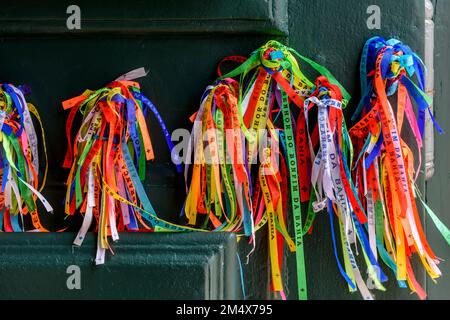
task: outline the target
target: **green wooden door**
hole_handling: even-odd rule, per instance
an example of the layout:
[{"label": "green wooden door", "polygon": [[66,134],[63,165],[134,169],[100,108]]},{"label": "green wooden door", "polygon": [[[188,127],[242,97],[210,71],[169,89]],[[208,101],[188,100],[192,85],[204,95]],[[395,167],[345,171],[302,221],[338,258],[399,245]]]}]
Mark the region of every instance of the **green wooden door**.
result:
[{"label": "green wooden door", "polygon": [[[66,219],[63,210],[64,183],[68,172],[61,168],[66,146],[64,135],[67,112],[62,111],[61,101],[79,94],[87,88],[99,88],[129,70],[143,66],[150,71],[149,76],[141,80],[142,90],[157,107],[170,130],[190,127],[188,117],[198,109],[200,97],[205,87],[214,80],[217,62],[226,55],[247,55],[269,39],[282,41],[330,69],[354,97],[348,109],[354,108],[359,95],[358,63],[361,49],[366,39],[375,34],[402,39],[418,52],[424,52],[424,0],[393,1],[383,0],[342,0],[302,1],[298,0],[186,1],[109,1],[107,6],[100,1],[75,1],[81,10],[81,30],[68,30],[66,26],[66,9],[73,1],[44,1],[37,5],[33,1],[20,0],[3,5],[0,15],[0,81],[30,85],[33,91],[29,100],[39,107],[47,133],[50,173],[45,193],[55,208],[55,214],[42,219],[48,228],[57,230],[68,224],[72,233],[80,226],[80,219]],[[186,298],[209,299],[221,298],[240,299],[241,293],[236,251],[244,258],[250,247],[242,240],[237,247],[235,236],[228,234],[122,234],[115,257],[109,257],[105,266],[93,267],[95,243],[92,235],[81,248],[71,248],[74,233],[52,234],[0,234],[0,298]],[[313,299],[359,299],[359,294],[349,294],[334,261],[328,222],[325,216],[319,216],[313,234],[305,239],[309,295]],[[155,119],[148,119],[157,159],[148,165],[145,187],[157,212],[176,223],[185,197],[183,178],[176,173]],[[267,238],[263,229],[258,236],[257,249],[244,269],[247,298],[271,298],[268,281]],[[377,4],[381,10],[381,30],[369,30],[367,26],[367,7]],[[66,288],[67,268],[76,264],[81,270],[81,290]],[[296,299],[294,256],[285,256],[289,267],[284,277],[289,281],[288,298]],[[412,298],[407,290],[399,290],[392,280],[387,293],[377,294],[377,298]]]},{"label": "green wooden door", "polygon": [[[450,10],[450,1],[434,1],[435,47],[434,52],[435,62],[434,60],[435,75],[434,112],[445,132],[443,135],[435,135],[434,152],[434,158],[435,174],[426,184],[426,191],[427,201],[447,226],[450,226],[450,216],[448,206],[448,199],[450,199],[450,162],[449,158],[450,144],[450,140],[448,136],[450,125],[450,114],[448,106],[450,99],[450,93],[447,89],[450,85],[450,42],[449,38],[450,26],[450,18],[448,14]],[[450,299],[450,276],[448,271],[450,268],[450,252],[449,248],[437,231],[430,219],[427,219],[427,234],[430,240],[430,245],[435,248],[438,255],[443,261],[441,262],[443,273],[442,277],[435,284],[431,281],[427,281],[427,288],[430,299]]]}]

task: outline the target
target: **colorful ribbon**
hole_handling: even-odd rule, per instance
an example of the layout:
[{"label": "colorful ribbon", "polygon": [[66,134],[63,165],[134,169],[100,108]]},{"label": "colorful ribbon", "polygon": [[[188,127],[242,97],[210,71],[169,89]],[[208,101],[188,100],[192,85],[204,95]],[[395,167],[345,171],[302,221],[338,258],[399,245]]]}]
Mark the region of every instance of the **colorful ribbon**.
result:
[{"label": "colorful ribbon", "polygon": [[[26,102],[23,91],[27,92],[26,87],[16,87],[10,84],[0,84],[0,141],[1,145],[0,152],[1,187],[0,198],[0,230],[7,232],[36,231],[46,232],[39,219],[37,199],[42,203],[47,212],[53,212],[53,209],[41,193],[46,181],[48,166],[44,131],[38,111],[32,104]],[[45,160],[45,167],[40,187],[38,182],[40,177],[39,146],[38,138],[31,115],[34,115],[40,127]],[[29,218],[33,227],[29,227]]]},{"label": "colorful ribbon", "polygon": [[[98,233],[96,265],[104,263],[106,250],[113,251],[108,239],[110,236],[114,242],[118,240],[120,231],[185,231],[191,229],[167,222],[157,217],[141,181],[145,179],[146,161],[155,159],[153,149],[145,118],[148,108],[154,113],[165,135],[170,151],[174,148],[168,131],[160,115],[150,100],[141,93],[139,84],[131,80],[139,76],[139,68],[96,91],[87,90],[81,95],[63,102],[63,109],[71,109],[67,121],[66,131],[68,142],[68,147],[63,166],[70,169],[67,184],[65,211],[66,215],[73,215],[77,212],[84,214],[83,223],[73,244],[80,246],[93,222]],[[82,119],[73,144],[71,134],[73,122],[78,111],[82,114]]]},{"label": "colorful ribbon", "polygon": [[[189,164],[185,171],[186,180],[190,181],[185,208],[186,219],[193,226],[211,228],[215,230],[239,232],[254,239],[253,234],[268,222],[272,290],[284,297],[281,274],[284,240],[291,251],[296,251],[298,294],[300,299],[307,299],[307,291],[303,244],[303,236],[310,228],[313,218],[308,215],[306,232],[303,223],[300,188],[306,185],[298,174],[296,131],[298,126],[293,119],[298,110],[303,113],[303,99],[309,96],[315,85],[303,75],[295,56],[306,62],[321,74],[326,76],[343,91],[346,104],[350,97],[328,70],[276,41],[270,41],[246,59],[238,56],[226,57],[219,65],[218,72],[221,77],[205,91],[199,110],[191,119],[194,123],[190,152],[194,152],[195,157],[192,172],[189,180]],[[291,239],[286,226],[286,215],[289,205],[292,209],[296,239]],[[225,60],[241,63],[239,67],[222,76],[219,68]],[[198,220],[198,214],[206,215],[201,224]],[[291,101],[299,107],[291,110]],[[281,114],[281,128],[277,120]],[[290,205],[287,199],[290,193]],[[304,116],[299,119],[304,122]],[[239,76],[239,80],[232,79]]]},{"label": "colorful ribbon", "polygon": [[[382,261],[393,271],[400,286],[405,288],[405,282],[421,299],[425,299],[426,293],[417,280],[411,265],[412,253],[417,253],[423,265],[432,279],[439,277],[441,273],[438,267],[439,261],[426,240],[416,202],[419,193],[415,186],[421,165],[421,154],[425,114],[426,109],[438,131],[442,134],[442,130],[436,123],[430,110],[431,100],[424,91],[424,66],[419,57],[407,46],[398,40],[392,39],[387,41],[379,37],[368,39],[364,47],[360,66],[362,99],[352,118],[356,122],[349,132],[358,158],[352,169],[356,191],[367,213],[368,222],[364,225],[368,236],[369,246],[377,261],[377,251]],[[449,244],[450,234],[448,230],[426,204],[420,199],[432,219]],[[401,133],[409,129],[416,143],[411,145],[411,140],[404,139]],[[414,111],[413,102],[417,105],[417,117]],[[418,154],[418,162],[414,158],[414,154]],[[417,84],[412,80],[415,75]],[[404,126],[407,121],[409,128]],[[395,102],[396,108],[391,107]]]}]

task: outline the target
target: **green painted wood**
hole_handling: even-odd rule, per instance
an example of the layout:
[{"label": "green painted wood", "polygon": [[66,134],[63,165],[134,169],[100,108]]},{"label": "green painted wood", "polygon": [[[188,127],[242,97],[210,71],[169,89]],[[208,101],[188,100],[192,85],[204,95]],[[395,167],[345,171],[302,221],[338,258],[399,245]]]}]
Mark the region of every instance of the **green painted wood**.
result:
[{"label": "green painted wood", "polygon": [[[34,2],[25,0],[8,3],[0,13],[0,28],[3,36],[10,35],[46,35],[64,37],[71,36],[96,35],[110,35],[115,37],[119,35],[130,36],[182,34],[187,35],[211,33],[232,34],[268,34],[276,36],[288,34],[286,0],[239,0],[230,2],[221,0],[199,1],[147,1],[139,0],[129,1],[111,0],[106,4],[101,1],[80,0],[75,2],[71,1],[45,0],[41,6],[36,6]],[[68,31],[66,27],[66,8],[74,3],[81,8],[82,24],[81,29]]]},{"label": "green painted wood", "polygon": [[[82,247],[71,247],[75,233],[17,234],[3,234],[0,240],[0,299],[178,299],[238,299],[241,295],[239,272],[236,256],[236,240],[234,234],[180,234],[176,236],[161,233],[143,234],[132,233],[122,234],[120,241],[113,245],[116,255],[109,258],[105,265],[93,266],[93,259],[95,255],[96,237],[89,233]],[[67,273],[68,266],[76,266],[80,268],[80,290],[67,288],[67,279],[74,271]]]},{"label": "green painted wood", "polygon": [[[450,126],[450,112],[448,107],[450,102],[450,94],[448,89],[450,86],[450,40],[449,36],[450,30],[450,19],[448,14],[450,11],[450,1],[439,1],[434,1],[435,11],[434,21],[435,25],[435,58],[434,63],[435,73],[434,108],[435,115],[440,125],[446,133],[442,135],[435,134],[435,175],[427,182],[426,189],[427,201],[434,211],[447,226],[450,226],[450,218],[448,202],[450,198],[450,140],[448,135]],[[434,248],[437,256],[443,259],[440,266],[443,271],[442,277],[438,279],[436,284],[429,280],[427,284],[429,299],[450,299],[450,276],[449,272],[450,268],[450,251],[449,247],[437,231],[431,220],[427,219],[427,237],[430,241],[431,248]]]}]

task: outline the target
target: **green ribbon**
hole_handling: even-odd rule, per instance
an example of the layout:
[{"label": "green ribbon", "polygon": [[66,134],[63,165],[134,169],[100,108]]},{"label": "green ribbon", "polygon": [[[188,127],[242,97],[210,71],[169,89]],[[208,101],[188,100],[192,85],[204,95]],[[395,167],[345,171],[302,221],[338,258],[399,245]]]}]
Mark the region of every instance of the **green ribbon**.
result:
[{"label": "green ribbon", "polygon": [[287,159],[290,178],[290,182],[291,200],[294,222],[296,253],[296,262],[298,291],[298,296],[300,300],[307,300],[307,284],[304,251],[303,237],[302,218],[300,197],[298,181],[297,162],[296,156],[295,141],[292,125],[290,107],[289,109],[288,95],[280,88],[282,97],[282,110],[284,130],[286,139]]}]

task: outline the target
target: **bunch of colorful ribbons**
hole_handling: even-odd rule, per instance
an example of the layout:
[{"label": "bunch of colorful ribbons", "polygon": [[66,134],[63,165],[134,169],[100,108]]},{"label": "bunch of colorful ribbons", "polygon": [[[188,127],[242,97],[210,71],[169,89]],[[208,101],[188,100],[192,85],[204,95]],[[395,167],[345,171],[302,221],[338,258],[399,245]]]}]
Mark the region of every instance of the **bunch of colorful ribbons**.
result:
[{"label": "bunch of colorful ribbons", "polygon": [[[353,157],[353,148],[342,111],[342,95],[338,87],[329,83],[326,78],[318,77],[315,90],[304,102],[304,111],[306,126],[306,133],[308,144],[305,148],[310,150],[307,154],[307,166],[312,168],[308,172],[313,192],[310,201],[310,215],[328,208],[334,253],[340,272],[348,283],[350,290],[355,291],[357,286],[366,299],[371,299],[372,295],[368,289],[358,266],[354,251],[360,242],[362,253],[370,275],[375,274],[375,270],[381,270],[378,265],[369,246],[363,226],[367,220],[362,206],[354,186],[349,168]],[[335,216],[337,217],[344,261],[344,267],[341,266],[337,248],[334,224]],[[316,114],[317,118],[312,123],[309,114],[317,107]],[[384,289],[378,278],[374,276],[374,282],[379,289]]]},{"label": "bunch of colorful ribbons", "polygon": [[[414,168],[413,152],[400,137],[404,112],[410,124],[420,153],[425,113],[431,102],[424,92],[423,68],[420,60],[409,48],[394,40],[386,42],[380,38],[373,38],[366,44],[361,65],[361,83],[364,96],[355,113],[354,119],[362,119],[348,132],[342,111],[351,97],[328,70],[293,50],[275,41],[271,41],[254,52],[249,58],[234,56],[225,58],[219,66],[219,79],[205,90],[198,112],[190,118],[194,122],[189,151],[194,154],[192,171],[188,162],[185,169],[188,194],[184,210],[188,223],[194,227],[218,231],[232,231],[249,237],[254,245],[254,233],[268,222],[270,262],[272,289],[283,297],[282,268],[284,243],[296,253],[298,292],[299,299],[307,299],[306,273],[302,237],[311,230],[317,212],[328,209],[334,252],[339,270],[352,292],[359,290],[364,299],[374,299],[372,289],[385,290],[383,283],[388,280],[380,265],[379,258],[394,271],[400,286],[405,287],[407,283],[422,299],[424,295],[413,274],[409,257],[416,250],[433,279],[438,276],[437,259],[429,247],[423,234],[415,200],[420,195],[413,182],[419,173]],[[299,58],[321,74],[315,81],[310,81],[303,73],[295,57]],[[449,242],[449,231],[422,200],[427,212]],[[241,65],[222,77],[220,67],[224,61],[236,61]],[[291,207],[295,235],[292,241],[286,226],[287,211]],[[392,96],[398,91],[397,117],[394,116],[387,96]],[[419,116],[416,122],[409,93],[419,106]],[[306,218],[302,216],[301,203],[308,203]],[[410,78],[415,72],[419,81],[417,86]],[[337,220],[340,242],[334,234]],[[360,271],[360,259],[365,265],[367,270]],[[342,248],[341,253],[344,263],[340,264],[339,243]],[[354,153],[359,156],[354,164]],[[369,279],[362,279],[367,272]]]},{"label": "bunch of colorful ribbons", "polygon": [[[424,66],[419,57],[407,46],[395,39],[386,41],[378,36],[367,41],[364,47],[360,66],[362,99],[352,118],[356,122],[349,132],[358,157],[353,166],[353,176],[356,183],[356,191],[367,213],[367,222],[364,226],[368,236],[368,244],[375,267],[378,257],[393,271],[400,287],[406,287],[406,281],[410,289],[422,299],[426,298],[426,293],[416,279],[411,263],[412,253],[417,253],[425,269],[432,279],[436,279],[441,273],[438,267],[439,261],[427,242],[422,226],[416,199],[420,200],[430,217],[450,245],[450,232],[423,201],[415,183],[421,168],[421,153],[425,119],[425,114],[427,110],[437,130],[442,133],[441,129],[437,124],[430,109],[431,99],[425,94]],[[378,278],[382,281],[385,276],[378,267]],[[406,139],[402,132],[410,132],[413,139]],[[413,101],[417,107],[417,117],[414,111]],[[419,159],[415,162],[414,153]],[[417,84],[413,81],[415,75]],[[376,276],[371,278],[377,280]]]},{"label": "bunch of colorful ribbons", "polygon": [[[98,234],[96,264],[104,263],[106,249],[113,251],[108,240],[109,236],[114,241],[119,240],[119,231],[154,231],[158,229],[164,231],[177,231],[190,230],[188,228],[175,225],[158,218],[156,213],[141,182],[145,179],[146,161],[154,159],[153,149],[145,118],[148,109],[154,113],[163,131],[170,150],[174,148],[169,133],[157,110],[150,100],[141,93],[139,83],[128,80],[130,75],[121,78],[96,91],[87,90],[81,95],[63,102],[63,109],[71,109],[67,121],[66,132],[69,145],[63,166],[70,169],[67,185],[65,212],[68,216],[78,212],[84,214],[83,223],[74,242],[75,245],[81,245],[87,232],[93,223]],[[83,116],[73,144],[71,134],[73,123],[78,110]]]},{"label": "bunch of colorful ribbons", "polygon": [[[298,292],[300,299],[307,299],[306,276],[303,247],[303,236],[311,227],[315,212],[309,214],[305,226],[302,221],[301,201],[309,201],[309,182],[305,180],[308,169],[308,150],[295,147],[300,142],[306,147],[304,100],[314,92],[315,86],[302,72],[295,56],[307,63],[322,75],[322,79],[344,93],[344,103],[348,102],[349,95],[338,83],[328,70],[276,41],[271,41],[257,50],[247,59],[240,57],[231,57],[224,59],[242,63],[236,69],[218,79],[214,85],[207,88],[203,96],[200,109],[191,119],[194,123],[191,150],[195,154],[185,211],[188,222],[195,226],[211,227],[215,230],[236,231],[250,237],[268,221],[270,261],[272,288],[284,298],[281,273],[284,241],[288,244],[289,249],[296,252]],[[291,240],[286,224],[286,215],[289,205],[292,209],[296,241]],[[298,177],[298,168],[305,171],[305,176]],[[198,213],[205,216],[201,223],[197,222]],[[277,127],[279,114],[281,117],[281,126]],[[189,163],[186,167],[186,179],[188,179]],[[291,111],[291,102],[298,106]],[[288,188],[290,192],[290,206],[288,202]],[[240,80],[234,80],[238,75]]]},{"label": "bunch of colorful ribbons", "polygon": [[[186,200],[185,209],[186,216],[190,225],[197,226],[197,214],[206,215],[206,219],[200,223],[205,229],[210,220],[216,231],[239,231],[243,224],[245,235],[252,236],[254,227],[251,212],[250,178],[243,158],[245,146],[241,135],[237,101],[236,97],[238,86],[234,80],[227,79],[207,88],[204,94],[199,111],[192,118],[194,125],[192,135],[193,139],[189,146],[190,152],[194,151],[194,161],[190,186]],[[189,163],[185,171],[186,179],[189,169]],[[233,153],[227,150],[236,151]]]},{"label": "bunch of colorful ribbons", "polygon": [[[133,72],[96,91],[88,91],[63,103],[64,109],[71,109],[67,124],[68,149],[64,166],[71,169],[67,183],[66,213],[72,215],[76,212],[84,213],[84,220],[74,243],[80,246],[94,219],[98,235],[97,263],[104,263],[106,249],[111,249],[108,239],[118,240],[118,231],[221,231],[234,232],[247,237],[255,247],[255,233],[268,223],[271,282],[273,291],[285,299],[282,271],[285,243],[296,256],[299,299],[307,299],[306,270],[303,243],[304,234],[311,233],[316,213],[328,210],[334,251],[339,270],[352,292],[359,290],[364,299],[374,299],[372,289],[385,290],[383,283],[388,280],[380,265],[379,259],[393,271],[401,287],[408,286],[422,298],[426,295],[415,278],[410,261],[413,252],[417,252],[423,264],[433,279],[439,276],[438,261],[425,239],[415,199],[419,198],[441,233],[450,242],[449,231],[423,201],[414,183],[419,173],[425,114],[431,102],[424,91],[423,64],[410,48],[395,40],[386,41],[378,37],[369,40],[364,48],[361,64],[361,82],[363,97],[353,117],[356,124],[348,131],[342,111],[351,97],[326,68],[275,41],[270,41],[247,58],[235,56],[223,59],[241,63],[236,69],[222,76],[219,65],[219,79],[205,90],[198,111],[190,119],[194,123],[186,158],[185,175],[187,196],[183,209],[188,226],[178,226],[158,218],[141,183],[145,176],[146,161],[154,158],[153,151],[145,120],[148,108],[154,113],[163,131],[173,158],[173,145],[165,125],[153,104],[140,91],[139,84],[130,79],[137,74]],[[416,151],[420,158],[415,168],[413,151],[401,135],[405,115],[416,142]],[[78,111],[84,116],[72,146],[71,141],[71,126]],[[296,57],[320,74],[313,82],[306,77]],[[292,210],[293,240],[287,226],[287,211]],[[369,276],[366,282],[360,269],[362,260]],[[339,230],[342,264],[335,230]],[[417,121],[410,96],[418,106]],[[302,215],[302,203],[309,209]],[[390,103],[397,103],[395,112]],[[418,85],[411,78],[415,74]]]},{"label": "bunch of colorful ribbons", "polygon": [[[0,230],[7,232],[20,232],[29,229],[33,231],[47,231],[42,225],[39,218],[37,198],[49,213],[54,210],[40,192],[44,187],[47,175],[47,158],[44,132],[38,110],[31,104],[26,102],[23,91],[28,92],[27,87],[16,87],[10,84],[0,84],[0,159],[1,181],[0,204]],[[45,158],[45,168],[43,173],[41,186],[39,186],[40,171],[38,136],[35,129],[31,115],[35,116],[40,126],[43,147]],[[31,227],[26,217],[31,217]]]}]

